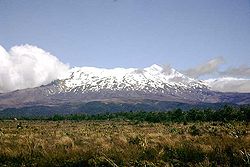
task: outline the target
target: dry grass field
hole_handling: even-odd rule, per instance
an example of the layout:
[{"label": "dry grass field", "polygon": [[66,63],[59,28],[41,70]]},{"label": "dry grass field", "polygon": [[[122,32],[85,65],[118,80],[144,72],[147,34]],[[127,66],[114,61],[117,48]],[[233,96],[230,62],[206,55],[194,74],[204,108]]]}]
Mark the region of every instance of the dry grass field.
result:
[{"label": "dry grass field", "polygon": [[250,124],[238,122],[222,123],[218,122],[202,123],[156,123],[116,121],[45,121],[12,121],[2,120],[0,123],[0,166],[100,166],[111,166],[115,167],[120,166],[250,166]]}]

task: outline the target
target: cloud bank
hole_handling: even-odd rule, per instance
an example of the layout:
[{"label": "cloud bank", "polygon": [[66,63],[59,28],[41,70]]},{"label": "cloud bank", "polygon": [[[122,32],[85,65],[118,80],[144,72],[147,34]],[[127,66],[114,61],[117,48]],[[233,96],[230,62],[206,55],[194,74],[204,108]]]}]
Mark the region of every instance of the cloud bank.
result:
[{"label": "cloud bank", "polygon": [[223,71],[219,71],[219,67],[224,63],[224,59],[221,57],[217,57],[203,64],[193,68],[183,71],[183,73],[191,77],[195,78],[199,78],[199,77],[211,74],[218,74],[219,77],[215,79],[209,79],[203,81],[208,84],[212,90],[224,92],[250,92],[250,67],[245,65],[242,65],[238,67],[231,67]]},{"label": "cloud bank", "polygon": [[220,72],[220,75],[225,76],[239,77],[244,78],[250,78],[250,67],[245,65],[240,65],[242,66],[232,68],[232,67],[224,71]]},{"label": "cloud bank", "polygon": [[35,46],[27,45],[15,46],[11,48],[8,53],[0,44],[0,93],[11,91],[18,89],[22,89],[35,87],[50,83],[50,82],[63,76],[68,70],[69,66],[59,61],[56,57],[45,51]]},{"label": "cloud bank", "polygon": [[204,81],[211,87],[211,89],[215,91],[228,92],[250,92],[250,80],[248,79],[237,78],[227,77],[223,78],[213,79],[209,79]]},{"label": "cloud bank", "polygon": [[220,65],[224,63],[224,59],[222,57],[218,57],[216,58],[215,58],[209,61],[194,68],[189,69],[183,72],[185,74],[191,77],[196,78],[197,78],[204,75],[211,74],[217,72]]}]

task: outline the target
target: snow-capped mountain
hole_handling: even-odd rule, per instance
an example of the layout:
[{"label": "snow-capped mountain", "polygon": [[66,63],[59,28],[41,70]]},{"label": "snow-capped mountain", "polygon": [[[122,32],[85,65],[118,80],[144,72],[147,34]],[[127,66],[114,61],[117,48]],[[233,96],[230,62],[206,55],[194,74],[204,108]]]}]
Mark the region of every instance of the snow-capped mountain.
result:
[{"label": "snow-capped mountain", "polygon": [[[131,68],[127,69],[121,68],[109,69],[89,67],[75,68],[71,69],[64,79],[61,79],[60,91],[65,92],[79,92],[83,93],[85,92],[106,90],[121,91],[133,91],[156,92],[165,93],[171,91],[175,92],[179,92],[197,90],[207,89],[207,85],[201,81],[196,80],[185,76],[172,68],[164,68],[155,64],[151,66],[143,69]],[[49,92],[52,94],[57,92]]]},{"label": "snow-capped mountain", "polygon": [[[55,106],[67,104],[76,104],[97,101],[105,103],[128,104],[134,104],[145,103],[145,100],[155,101],[172,102],[186,104],[220,103],[223,102],[242,104],[249,103],[250,94],[228,94],[212,91],[208,85],[211,83],[194,79],[186,76],[172,68],[159,66],[155,64],[149,67],[141,69],[135,68],[122,68],[108,69],[91,67],[73,68],[61,78],[52,82],[47,85],[43,85],[39,87],[20,90],[8,93],[0,94],[0,109],[15,107],[40,106]],[[154,103],[155,105],[159,103]]]},{"label": "snow-capped mountain", "polygon": [[52,83],[46,91],[47,96],[52,96],[67,95],[74,99],[88,100],[95,100],[117,98],[145,98],[149,99],[181,101],[196,102],[207,102],[205,101],[214,102],[215,98],[210,98],[211,93],[207,86],[204,82],[187,77],[174,69],[169,67],[162,67],[155,64],[149,67],[141,69],[135,68],[127,68],[129,69],[121,68],[109,69],[89,67],[75,68],[71,69],[65,77]]}]

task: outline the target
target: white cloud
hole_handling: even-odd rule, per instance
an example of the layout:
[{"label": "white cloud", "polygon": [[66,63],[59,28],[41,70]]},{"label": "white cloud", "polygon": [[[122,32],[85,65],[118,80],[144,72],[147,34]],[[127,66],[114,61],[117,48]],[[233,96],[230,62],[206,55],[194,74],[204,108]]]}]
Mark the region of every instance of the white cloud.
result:
[{"label": "white cloud", "polygon": [[215,58],[209,61],[194,68],[193,68],[183,71],[183,73],[191,77],[196,78],[197,78],[204,75],[211,74],[217,72],[220,65],[224,63],[224,59],[222,57],[218,57],[216,58]]},{"label": "white cloud", "polygon": [[216,91],[227,92],[250,92],[250,79],[237,78],[229,77],[222,77],[224,78],[212,79],[205,80],[205,84],[206,83],[210,86],[212,90]]},{"label": "white cloud", "polygon": [[15,46],[11,48],[8,53],[0,44],[0,92],[5,92],[12,91],[18,89],[30,88],[39,86],[43,84],[47,84],[54,80],[59,78],[63,76],[68,70],[69,66],[59,61],[56,57],[45,51],[35,46],[27,45]]}]

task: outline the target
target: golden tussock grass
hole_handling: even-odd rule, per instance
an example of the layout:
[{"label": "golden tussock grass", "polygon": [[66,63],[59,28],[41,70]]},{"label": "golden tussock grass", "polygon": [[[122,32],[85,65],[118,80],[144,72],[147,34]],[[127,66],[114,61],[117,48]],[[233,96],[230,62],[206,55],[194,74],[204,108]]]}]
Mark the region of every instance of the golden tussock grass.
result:
[{"label": "golden tussock grass", "polygon": [[82,121],[78,122],[72,121],[21,121],[21,127],[16,127],[20,122],[10,121],[0,121],[0,166],[250,166],[250,129],[249,125],[239,122],[223,123],[189,123],[185,125],[181,123],[137,123],[121,121]]}]

